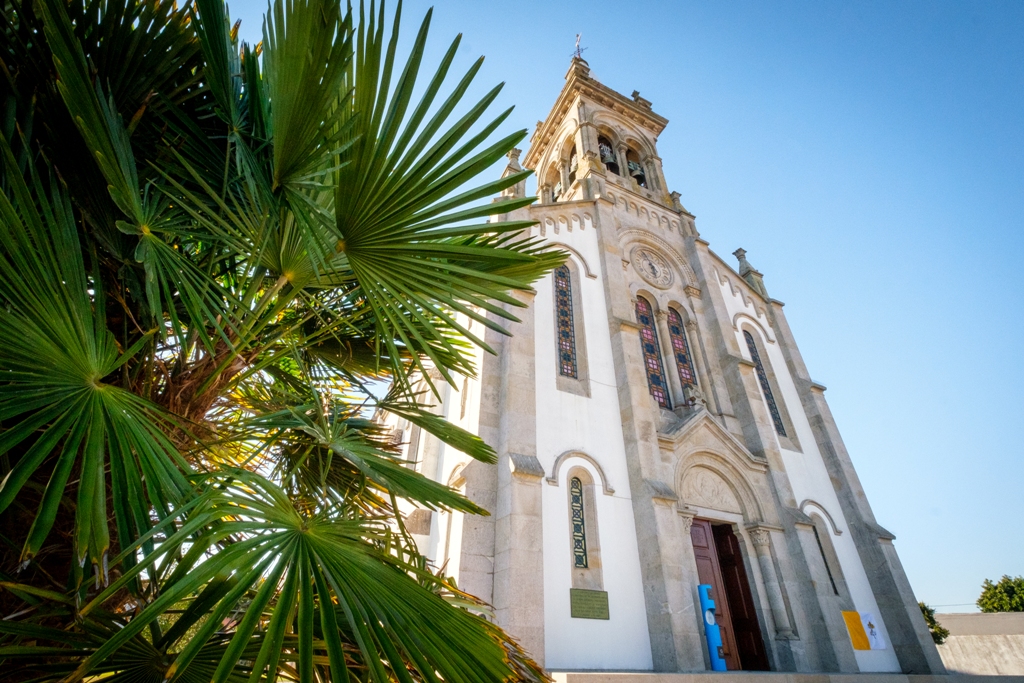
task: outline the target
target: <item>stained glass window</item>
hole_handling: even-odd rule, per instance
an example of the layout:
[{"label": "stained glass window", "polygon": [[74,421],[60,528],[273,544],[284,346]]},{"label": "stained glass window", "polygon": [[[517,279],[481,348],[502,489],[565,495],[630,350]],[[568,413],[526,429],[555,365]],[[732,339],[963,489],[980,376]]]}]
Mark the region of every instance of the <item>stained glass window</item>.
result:
[{"label": "stained glass window", "polygon": [[570,479],[570,502],[572,529],[572,543],[574,562],[574,568],[588,568],[588,563],[584,515],[584,493],[581,480],[576,476]]},{"label": "stained glass window", "polygon": [[670,308],[668,312],[668,323],[673,353],[682,386],[693,385],[697,383],[691,356],[689,351],[684,329],[684,324],[678,312]]},{"label": "stained glass window", "polygon": [[559,373],[563,376],[577,378],[577,368],[576,347],[573,315],[571,274],[568,266],[564,265],[554,271],[555,295]]},{"label": "stained glass window", "polygon": [[660,348],[656,331],[653,311],[650,303],[642,297],[637,297],[636,307],[637,319],[641,327],[640,333],[642,350],[650,392],[662,408],[671,408],[666,378],[661,359]]},{"label": "stained glass window", "polygon": [[756,372],[768,406],[777,433],[782,436],[787,436],[785,428],[770,385],[752,335],[745,329],[743,333],[752,359],[756,367]]}]

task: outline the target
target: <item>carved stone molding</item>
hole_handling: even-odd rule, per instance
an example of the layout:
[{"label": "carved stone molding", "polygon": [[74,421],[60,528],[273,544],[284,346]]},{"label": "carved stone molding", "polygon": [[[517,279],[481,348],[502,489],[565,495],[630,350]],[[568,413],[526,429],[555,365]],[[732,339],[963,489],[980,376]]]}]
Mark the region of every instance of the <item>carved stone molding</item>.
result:
[{"label": "carved stone molding", "polygon": [[737,498],[735,493],[719,474],[703,467],[694,467],[686,476],[683,481],[682,492],[685,501],[689,504],[711,509],[742,514],[744,509]]},{"label": "carved stone molding", "polygon": [[562,466],[565,461],[571,458],[580,458],[590,463],[596,470],[599,476],[604,495],[614,495],[614,490],[609,484],[603,469],[595,459],[582,451],[574,450],[569,450],[559,455],[556,459],[552,469],[551,475],[546,480],[549,485],[555,486],[559,486],[559,473]]},{"label": "carved stone molding", "polygon": [[770,532],[761,528],[750,529],[749,533],[752,543],[758,548],[770,548]]},{"label": "carved stone molding", "polygon": [[684,289],[684,293],[688,296],[695,299],[700,299],[701,290],[698,288],[691,285],[687,285]]},{"label": "carved stone molding", "polygon": [[687,506],[678,506],[677,509],[683,528],[683,532],[688,535],[691,529],[693,521],[696,515],[696,510],[692,509]]},{"label": "carved stone molding", "polygon": [[678,501],[678,497],[672,487],[662,481],[650,479],[645,479],[646,486],[652,499],[665,503],[674,503]]},{"label": "carved stone molding", "polygon": [[538,480],[544,477],[545,472],[537,457],[535,456],[513,453],[509,453],[509,458],[510,466],[513,476],[530,480]]}]

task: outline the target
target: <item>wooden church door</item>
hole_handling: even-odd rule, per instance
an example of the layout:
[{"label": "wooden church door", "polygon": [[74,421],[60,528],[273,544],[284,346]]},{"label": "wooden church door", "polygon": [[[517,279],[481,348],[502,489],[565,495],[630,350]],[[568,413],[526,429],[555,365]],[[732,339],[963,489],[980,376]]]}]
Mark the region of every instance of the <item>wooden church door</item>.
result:
[{"label": "wooden church door", "polygon": [[720,626],[723,644],[722,655],[729,670],[765,671],[769,668],[759,625],[737,538],[729,525],[713,525],[709,520],[694,519],[690,529],[700,583],[712,585],[712,597],[716,604],[716,621]]},{"label": "wooden church door", "polygon": [[691,526],[691,538],[695,555],[700,584],[708,584],[712,586],[711,595],[716,607],[716,622],[720,627],[722,639],[722,655],[728,670],[737,670],[741,668],[731,622],[729,605],[715,544],[711,523],[702,519],[694,519]]},{"label": "wooden church door", "polygon": [[725,590],[729,600],[731,621],[742,668],[749,671],[767,671],[769,668],[763,640],[738,540],[730,525],[712,526],[712,528]]}]

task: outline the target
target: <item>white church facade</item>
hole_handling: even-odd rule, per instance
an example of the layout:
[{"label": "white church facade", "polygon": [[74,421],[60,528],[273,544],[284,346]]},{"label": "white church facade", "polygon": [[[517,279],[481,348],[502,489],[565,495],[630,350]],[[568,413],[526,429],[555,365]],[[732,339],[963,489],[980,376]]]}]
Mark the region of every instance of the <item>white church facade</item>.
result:
[{"label": "white church facade", "polygon": [[[567,264],[535,285],[506,337],[488,330],[486,340],[498,353],[478,353],[479,376],[445,389],[440,411],[455,423],[483,437],[499,453],[496,466],[472,460],[409,424],[394,422],[409,460],[429,476],[458,488],[492,513],[487,517],[413,510],[407,523],[426,555],[456,578],[459,587],[493,604],[494,618],[549,670],[700,671],[711,668],[697,586],[711,584],[722,637],[721,653],[729,669],[807,672],[898,672],[924,674],[945,672],[887,530],[877,524],[820,386],[809,376],[782,309],[739,249],[736,269],[709,249],[677,194],[668,190],[655,142],[667,124],[637,92],[627,98],[594,80],[585,61],[575,58],[554,108],[533,134],[522,165],[537,172],[539,202],[497,218],[536,221],[532,234],[571,253]],[[856,649],[848,623],[851,613],[867,616],[876,632],[869,649]],[[508,173],[521,169],[518,151],[512,152]],[[506,190],[506,197],[525,195],[525,183]]]}]

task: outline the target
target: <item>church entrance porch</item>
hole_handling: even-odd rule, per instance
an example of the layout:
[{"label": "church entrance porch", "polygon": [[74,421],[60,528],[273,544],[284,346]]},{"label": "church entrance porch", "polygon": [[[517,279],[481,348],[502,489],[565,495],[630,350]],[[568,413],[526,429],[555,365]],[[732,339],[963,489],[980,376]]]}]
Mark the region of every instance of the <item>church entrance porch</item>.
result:
[{"label": "church entrance porch", "polygon": [[764,643],[738,540],[730,524],[715,524],[709,520],[697,518],[692,521],[690,532],[700,583],[712,585],[712,596],[716,604],[716,621],[722,629],[722,655],[729,670],[768,671],[769,667]]}]

